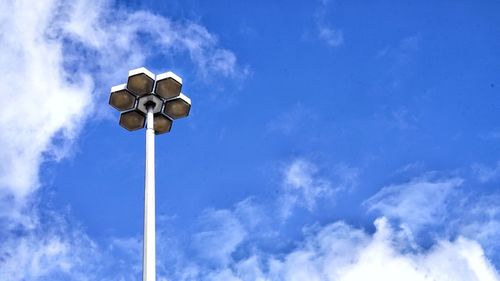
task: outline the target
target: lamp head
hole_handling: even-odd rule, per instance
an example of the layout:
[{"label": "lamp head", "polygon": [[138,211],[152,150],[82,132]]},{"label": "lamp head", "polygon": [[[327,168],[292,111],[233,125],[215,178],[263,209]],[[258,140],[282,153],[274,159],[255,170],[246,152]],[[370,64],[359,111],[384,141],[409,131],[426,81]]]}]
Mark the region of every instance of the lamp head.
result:
[{"label": "lamp head", "polygon": [[191,101],[188,97],[181,93],[182,85],[182,79],[172,72],[166,72],[156,76],[146,68],[142,67],[130,71],[127,83],[116,86],[111,89],[109,104],[113,107],[121,112],[119,125],[130,131],[134,131],[145,127],[148,108],[152,108],[154,129],[156,134],[168,133],[171,129],[173,120],[188,116],[191,108]]}]

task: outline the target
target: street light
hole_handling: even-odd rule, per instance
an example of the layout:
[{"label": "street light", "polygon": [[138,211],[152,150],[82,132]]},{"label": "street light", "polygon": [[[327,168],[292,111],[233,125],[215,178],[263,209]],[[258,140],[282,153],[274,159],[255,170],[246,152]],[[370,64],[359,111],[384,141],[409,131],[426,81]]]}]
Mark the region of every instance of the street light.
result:
[{"label": "street light", "polygon": [[143,281],[156,281],[156,264],[155,255],[156,251],[155,238],[155,184],[154,135],[171,132],[173,120],[188,116],[191,106],[191,100],[181,93],[182,79],[170,71],[156,76],[144,67],[129,71],[127,83],[112,87],[110,96],[109,104],[120,112],[119,125],[130,131],[134,131],[146,127],[146,152],[145,185],[144,227],[143,268]]}]

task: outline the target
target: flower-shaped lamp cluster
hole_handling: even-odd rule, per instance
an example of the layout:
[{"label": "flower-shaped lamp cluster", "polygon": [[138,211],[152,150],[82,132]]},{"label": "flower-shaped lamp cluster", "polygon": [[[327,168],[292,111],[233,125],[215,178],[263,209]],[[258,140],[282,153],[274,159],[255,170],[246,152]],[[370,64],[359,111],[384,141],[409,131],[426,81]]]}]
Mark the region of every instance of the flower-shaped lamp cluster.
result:
[{"label": "flower-shaped lamp cluster", "polygon": [[130,70],[127,83],[112,87],[109,102],[109,104],[121,112],[119,124],[127,130],[132,131],[143,128],[145,124],[148,108],[152,108],[154,116],[154,129],[156,134],[160,134],[169,132],[172,126],[173,120],[188,116],[191,106],[191,101],[188,97],[181,93],[182,83],[182,79],[174,73],[170,72],[163,73],[156,76],[144,67]]}]

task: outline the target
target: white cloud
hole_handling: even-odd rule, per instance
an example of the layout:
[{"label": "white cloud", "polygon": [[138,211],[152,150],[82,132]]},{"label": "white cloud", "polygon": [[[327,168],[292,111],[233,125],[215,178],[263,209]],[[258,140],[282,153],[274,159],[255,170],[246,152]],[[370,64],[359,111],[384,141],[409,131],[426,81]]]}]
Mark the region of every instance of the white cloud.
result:
[{"label": "white cloud", "polygon": [[295,159],[287,166],[285,168],[283,172],[283,184],[282,182],[283,193],[281,199],[282,204],[281,211],[281,216],[285,219],[291,215],[291,213],[295,207],[300,206],[304,207],[310,211],[314,210],[317,200],[324,197],[332,195],[334,191],[331,182],[318,176],[318,168],[312,163],[303,159]]},{"label": "white cloud", "polygon": [[410,233],[418,234],[423,231],[437,235],[443,235],[448,237],[463,236],[478,242],[485,247],[485,251],[489,257],[498,259],[500,247],[497,242],[500,238],[500,208],[497,204],[500,200],[500,195],[497,191],[489,194],[467,193],[463,184],[464,180],[458,177],[433,179],[427,175],[399,185],[393,185],[383,188],[376,194],[363,203],[370,210],[389,218],[394,222],[398,223],[400,227]]},{"label": "white cloud", "polygon": [[405,246],[395,244],[393,231],[388,225],[386,219],[380,219],[375,222],[377,229],[375,233],[371,236],[342,224],[333,225],[323,229],[316,235],[308,238],[307,243],[300,249],[296,250],[277,263],[275,275],[284,277],[271,280],[337,280],[341,281],[372,280],[380,281],[401,280],[468,280],[499,280],[499,276],[491,265],[484,257],[481,247],[475,242],[460,238],[455,241],[441,241],[431,249],[426,251],[412,252],[400,251]]},{"label": "white cloud", "polygon": [[334,173],[336,177],[337,182],[336,183],[336,191],[351,191],[357,187],[359,179],[360,171],[359,169],[351,166],[345,163],[340,163],[334,166]]},{"label": "white cloud", "polygon": [[248,256],[219,267],[204,267],[199,263],[195,274],[185,278],[181,276],[171,276],[171,280],[238,280],[242,281],[259,280],[280,280],[347,281],[370,280],[379,281],[401,280],[424,281],[499,281],[500,277],[494,267],[486,258],[480,245],[474,241],[460,237],[452,241],[444,239],[440,240],[429,249],[415,249],[410,245],[406,244],[399,236],[407,234],[395,232],[384,217],[375,221],[376,231],[373,235],[359,229],[354,228],[342,222],[338,222],[319,228],[312,232],[307,233],[302,244],[283,255],[274,255],[270,253],[253,253]]},{"label": "white cloud", "polygon": [[342,31],[334,28],[330,26],[324,24],[320,24],[318,27],[318,32],[319,38],[323,40],[325,42],[330,46],[332,47],[336,47],[340,46],[344,42],[343,33]]},{"label": "white cloud", "polygon": [[413,230],[416,231],[425,226],[438,224],[443,222],[448,213],[446,201],[455,188],[461,185],[463,181],[461,178],[432,179],[428,175],[403,184],[395,185],[384,187],[376,194],[364,202],[369,210],[378,212],[386,217],[397,220]]},{"label": "white cloud", "polygon": [[38,219],[29,225],[17,224],[11,224],[4,226],[0,229],[0,280],[95,280],[98,273],[97,266],[101,261],[101,254],[96,244],[78,227],[68,228],[68,224],[62,216],[52,213],[43,213],[44,223],[40,218],[40,213],[30,215]]},{"label": "white cloud", "polygon": [[330,23],[328,19],[329,14],[328,9],[329,9],[330,1],[322,0],[315,14],[316,30],[318,38],[326,43],[329,47],[337,47],[341,46],[344,42],[344,38],[343,31],[340,29],[333,27]]},{"label": "white cloud", "polygon": [[39,213],[34,211],[29,217],[37,219],[28,225],[18,224],[3,225],[0,229],[0,280],[19,281],[41,281],[45,280],[90,281],[96,280],[107,281],[131,281],[140,278],[142,270],[142,238],[132,237],[110,237],[102,244],[96,243],[74,220],[69,214],[58,214],[54,212],[45,212]]},{"label": "white cloud", "polygon": [[[377,52],[376,56],[384,66],[384,73],[380,75],[382,83],[389,86],[387,90],[403,91],[403,86],[408,80],[414,76],[414,72],[411,67],[415,64],[417,55],[420,51],[423,40],[421,35],[419,33],[402,38],[397,44],[390,44]],[[398,126],[398,118],[403,117],[402,129],[413,129],[418,128],[419,114],[418,112],[408,112],[400,116],[389,116],[390,122],[392,126]]]},{"label": "white cloud", "polygon": [[401,39],[396,45],[392,46],[387,46],[379,51],[376,57],[379,58],[387,58],[393,62],[394,66],[399,67],[407,64],[412,61],[415,53],[419,50],[422,43],[422,39],[419,33],[414,35],[408,36]]},{"label": "white cloud", "polygon": [[477,176],[478,180],[482,183],[490,182],[491,181],[499,178],[500,174],[500,162],[498,163],[497,163],[495,167],[489,167],[485,165],[479,164],[477,163],[473,165],[472,166],[473,173]]},{"label": "white cloud", "polygon": [[270,230],[269,223],[272,219],[263,207],[255,203],[252,198],[248,198],[240,202],[230,209],[206,209],[199,218],[199,231],[193,235],[192,244],[199,257],[207,264],[218,266],[226,266],[233,261],[233,255],[239,247],[240,249],[244,242],[260,240],[265,237],[272,235]]},{"label": "white cloud", "polygon": [[461,235],[474,239],[481,243],[485,248],[486,253],[493,258],[500,259],[500,244],[496,241],[500,241],[500,208],[498,204],[500,201],[500,195],[498,192],[492,194],[467,198],[461,205],[455,204],[460,207],[460,210],[456,216],[450,223],[450,228]]},{"label": "white cloud", "polygon": [[500,139],[500,129],[498,128],[494,128],[488,131],[482,132],[477,136],[480,138],[480,139],[490,141],[496,141]]},{"label": "white cloud", "polygon": [[315,111],[299,103],[295,105],[290,109],[276,116],[267,124],[266,128],[269,133],[278,133],[286,135],[292,135],[301,132],[308,127],[316,127],[310,123],[315,123],[320,119]]},{"label": "white cloud", "polygon": [[207,210],[202,216],[201,220],[203,230],[197,233],[194,237],[193,241],[198,252],[201,258],[205,259],[207,263],[219,265],[227,265],[231,259],[231,255],[248,234],[244,226],[236,216],[236,215],[228,210]]},{"label": "white cloud", "polygon": [[319,201],[325,199],[334,200],[334,195],[342,191],[350,191],[357,185],[359,173],[359,170],[343,163],[335,165],[331,174],[331,178],[327,178],[314,163],[302,158],[296,158],[286,165],[282,172],[282,192],[278,202],[280,205],[280,215],[282,219],[286,219],[291,215],[295,208],[304,208],[310,212],[314,211]]},{"label": "white cloud", "polygon": [[0,59],[1,83],[9,86],[0,92],[4,108],[0,114],[0,128],[3,132],[0,136],[0,160],[0,188],[10,189],[15,195],[26,196],[37,184],[38,165],[40,164],[43,152],[50,153],[51,140],[58,134],[62,140],[70,142],[74,137],[85,116],[84,108],[89,106],[91,98],[89,94],[93,86],[92,80],[85,74],[80,75],[77,82],[71,83],[67,81],[68,75],[62,71],[63,59],[63,50],[60,42],[48,36],[50,11],[55,3],[39,1],[35,3],[27,1],[8,2],[1,13],[2,23],[0,30],[1,38],[0,50],[4,54]]}]

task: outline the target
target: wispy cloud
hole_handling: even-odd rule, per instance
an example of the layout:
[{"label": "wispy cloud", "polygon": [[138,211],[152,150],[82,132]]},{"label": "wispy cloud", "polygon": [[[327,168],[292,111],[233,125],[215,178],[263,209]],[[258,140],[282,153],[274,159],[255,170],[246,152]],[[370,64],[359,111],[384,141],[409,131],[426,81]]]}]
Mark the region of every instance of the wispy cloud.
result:
[{"label": "wispy cloud", "polygon": [[313,123],[318,121],[319,117],[313,110],[299,103],[295,105],[290,109],[278,115],[272,120],[267,124],[266,128],[269,133],[279,133],[285,135],[291,135],[296,134],[302,131]]},{"label": "wispy cloud", "polygon": [[383,188],[373,196],[363,203],[371,211],[388,218],[403,229],[407,229],[417,237],[423,232],[430,233],[434,236],[449,237],[463,236],[478,242],[484,246],[489,257],[498,259],[500,247],[497,242],[500,238],[500,209],[497,202],[500,198],[500,194],[497,190],[487,194],[465,192],[464,184],[465,180],[459,177],[452,177],[436,178],[427,174],[423,176],[402,184],[388,186]]},{"label": "wispy cloud", "polygon": [[495,167],[489,167],[485,165],[477,163],[472,165],[472,169],[474,174],[477,176],[478,180],[482,183],[490,182],[491,181],[499,178],[500,176],[500,162],[498,163],[497,163]]},{"label": "wispy cloud", "polygon": [[205,259],[206,263],[218,265],[227,265],[231,260],[231,255],[236,249],[241,242],[245,239],[248,234],[246,229],[235,213],[228,210],[206,210],[201,219],[203,229],[194,236],[194,243],[200,257]]},{"label": "wispy cloud", "polygon": [[429,174],[422,177],[414,179],[406,183],[384,187],[373,196],[363,203],[370,210],[392,219],[396,220],[409,227],[414,231],[418,231],[425,226],[442,223],[448,214],[446,200],[448,200],[454,189],[458,187],[463,183],[463,179],[459,178],[454,178],[434,179]]},{"label": "wispy cloud", "polygon": [[380,58],[387,58],[393,61],[397,66],[401,66],[406,64],[410,62],[414,56],[414,53],[420,49],[421,45],[422,37],[418,34],[414,34],[416,35],[411,35],[403,38],[396,44],[391,46],[387,46],[378,52],[377,57]]},{"label": "wispy cloud", "polygon": [[483,140],[494,141],[496,141],[500,139],[500,130],[499,128],[495,128],[488,131],[482,132],[478,134],[478,137]]},{"label": "wispy cloud", "polygon": [[330,1],[321,1],[314,16],[315,20],[317,37],[331,47],[337,47],[341,46],[344,42],[344,38],[343,31],[333,26],[330,22],[329,17]]},{"label": "wispy cloud", "polygon": [[343,32],[328,25],[320,23],[318,23],[318,35],[320,39],[321,39],[331,47],[337,47],[343,44],[344,41]]},{"label": "wispy cloud", "polygon": [[[415,71],[413,65],[418,62],[416,58],[421,49],[423,39],[421,35],[418,33],[401,38],[397,43],[391,44],[378,51],[376,57],[380,62],[384,64],[384,75],[382,75],[382,83],[390,85],[393,90],[400,90],[405,81],[413,75]],[[406,116],[410,122],[411,128],[415,126],[416,116],[411,112],[408,113],[412,113]]]},{"label": "wispy cloud", "polygon": [[348,191],[353,189],[357,184],[359,174],[359,170],[343,163],[338,164],[333,167],[333,172],[327,175],[323,173],[315,163],[303,158],[296,158],[286,165],[282,171],[281,194],[278,200],[280,207],[280,217],[285,220],[291,215],[295,208],[304,208],[310,212],[314,211],[319,201],[326,200],[330,200],[330,204],[336,194],[342,191]]},{"label": "wispy cloud", "polygon": [[54,280],[58,279],[71,280],[96,280],[98,273],[97,266],[102,260],[101,252],[96,244],[78,227],[70,227],[64,216],[50,212],[43,214],[43,218],[37,213],[33,213],[30,217],[35,219],[30,225],[20,224],[3,225],[0,229],[0,280]]},{"label": "wispy cloud", "polygon": [[295,207],[300,206],[304,207],[311,212],[315,208],[317,199],[332,195],[334,191],[332,184],[329,180],[317,176],[318,172],[318,168],[312,163],[303,159],[296,159],[286,166],[283,172],[283,181],[282,185],[283,193],[281,199],[282,204],[281,211],[281,215],[284,219],[288,218]]},{"label": "wispy cloud", "polygon": [[500,246],[497,241],[500,241],[500,208],[498,205],[500,198],[500,193],[497,192],[492,194],[477,196],[472,196],[466,199],[461,205],[455,204],[456,206],[460,206],[460,211],[457,212],[449,224],[449,232],[459,234],[479,242],[485,247],[485,251],[489,257],[497,259],[500,258]]}]

